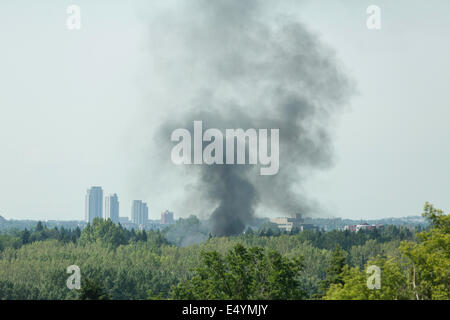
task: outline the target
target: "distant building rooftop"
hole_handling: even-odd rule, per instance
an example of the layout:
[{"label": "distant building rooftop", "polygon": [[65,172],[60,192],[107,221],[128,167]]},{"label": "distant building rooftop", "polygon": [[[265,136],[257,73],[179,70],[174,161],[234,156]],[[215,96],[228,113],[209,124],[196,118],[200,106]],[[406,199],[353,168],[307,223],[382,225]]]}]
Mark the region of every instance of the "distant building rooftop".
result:
[{"label": "distant building rooftop", "polygon": [[311,224],[305,224],[303,223],[304,221],[301,214],[296,213],[291,216],[292,217],[287,217],[271,218],[270,221],[272,223],[277,224],[278,228],[285,231],[290,232],[295,228],[297,228],[301,231],[302,231],[315,228],[315,226]]}]

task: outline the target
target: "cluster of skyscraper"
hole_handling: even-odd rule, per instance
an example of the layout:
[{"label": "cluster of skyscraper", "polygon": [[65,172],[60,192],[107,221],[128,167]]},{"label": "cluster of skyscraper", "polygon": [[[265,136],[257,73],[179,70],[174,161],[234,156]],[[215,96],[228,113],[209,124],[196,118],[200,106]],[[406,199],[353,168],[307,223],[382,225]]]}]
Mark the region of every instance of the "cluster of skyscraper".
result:
[{"label": "cluster of skyscraper", "polygon": [[[92,223],[95,218],[111,219],[112,222],[117,223],[119,222],[119,203],[117,194],[111,194],[105,197],[105,212],[103,216],[103,191],[101,187],[97,186],[94,186],[87,190],[85,201],[85,221],[91,223]],[[131,222],[140,225],[145,225],[148,220],[148,208],[146,203],[139,200],[134,200],[132,205]]]}]

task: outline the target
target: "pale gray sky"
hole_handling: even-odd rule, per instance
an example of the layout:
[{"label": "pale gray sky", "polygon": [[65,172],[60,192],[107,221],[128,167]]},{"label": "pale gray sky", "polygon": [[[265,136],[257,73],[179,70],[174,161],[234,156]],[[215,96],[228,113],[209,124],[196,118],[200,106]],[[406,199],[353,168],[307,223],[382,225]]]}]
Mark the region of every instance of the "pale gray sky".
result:
[{"label": "pale gray sky", "polygon": [[[161,211],[169,208],[179,215],[190,215],[182,206],[183,176],[173,172],[153,177],[152,159],[142,158],[152,138],[152,129],[161,117],[168,113],[174,100],[163,86],[164,69],[157,47],[172,36],[161,32],[164,9],[186,1],[38,1],[5,0],[0,3],[0,215],[15,219],[84,219],[84,193],[90,185],[101,185],[106,194],[115,192],[119,195],[121,215],[129,215],[132,199],[142,199],[148,201],[150,218],[158,218]],[[303,22],[334,50],[356,84],[358,92],[335,128],[335,165],[331,169],[315,174],[309,181],[306,188],[308,195],[319,202],[329,215],[353,218],[377,218],[420,214],[424,201],[431,201],[438,207],[448,210],[450,206],[450,90],[450,44],[448,40],[450,28],[450,2],[446,0],[420,1],[389,1],[324,1],[274,1],[274,16],[277,12],[291,15]],[[70,3],[81,6],[82,30],[70,32],[66,26],[66,8]],[[381,7],[382,29],[374,32],[366,28],[366,9],[371,3]]]}]

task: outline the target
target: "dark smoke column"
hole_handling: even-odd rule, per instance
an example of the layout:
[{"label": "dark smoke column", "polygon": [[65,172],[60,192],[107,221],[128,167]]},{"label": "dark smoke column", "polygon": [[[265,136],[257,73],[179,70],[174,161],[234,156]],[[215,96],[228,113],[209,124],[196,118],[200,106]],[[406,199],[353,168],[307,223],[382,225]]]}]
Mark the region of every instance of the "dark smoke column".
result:
[{"label": "dark smoke column", "polygon": [[222,166],[216,165],[203,170],[202,183],[208,187],[207,195],[211,198],[219,200],[219,205],[212,213],[211,217],[213,234],[217,236],[223,236],[234,235],[242,233],[247,222],[250,221],[254,213],[254,208],[257,198],[255,187],[244,177],[243,169],[235,166]]},{"label": "dark smoke column", "polygon": [[258,166],[218,165],[185,166],[197,179],[197,186],[188,197],[192,203],[207,203],[210,208],[214,234],[224,236],[241,233],[254,215],[255,209],[263,208],[268,212],[278,215],[289,215],[293,213],[312,214],[318,210],[316,205],[298,191],[306,177],[315,170],[329,167],[332,162],[332,133],[330,129],[353,91],[349,81],[340,68],[332,50],[323,45],[315,35],[294,19],[272,16],[272,1],[232,0],[192,0],[183,8],[169,14],[165,24],[170,31],[177,30],[170,38],[178,49],[176,57],[166,62],[168,72],[183,80],[190,91],[185,101],[180,101],[179,113],[162,125],[158,137],[158,143],[167,143],[173,130],[177,128],[192,128],[193,120],[202,120],[206,127],[223,129],[275,128],[280,130],[280,170],[276,176],[260,176]]}]

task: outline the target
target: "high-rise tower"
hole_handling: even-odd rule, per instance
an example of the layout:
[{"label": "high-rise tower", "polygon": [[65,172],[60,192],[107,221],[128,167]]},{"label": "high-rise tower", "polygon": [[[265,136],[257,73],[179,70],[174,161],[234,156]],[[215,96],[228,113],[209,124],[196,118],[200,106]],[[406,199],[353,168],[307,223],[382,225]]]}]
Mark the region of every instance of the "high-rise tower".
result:
[{"label": "high-rise tower", "polygon": [[105,198],[105,220],[110,219],[114,223],[119,223],[119,203],[117,194],[112,194],[106,197]]},{"label": "high-rise tower", "polygon": [[131,218],[132,222],[138,225],[144,225],[147,223],[148,219],[148,208],[146,203],[141,201],[142,200],[134,200],[132,206]]},{"label": "high-rise tower", "polygon": [[97,186],[94,186],[87,190],[85,201],[85,218],[86,222],[92,223],[95,218],[103,218],[103,191],[101,187]]}]

